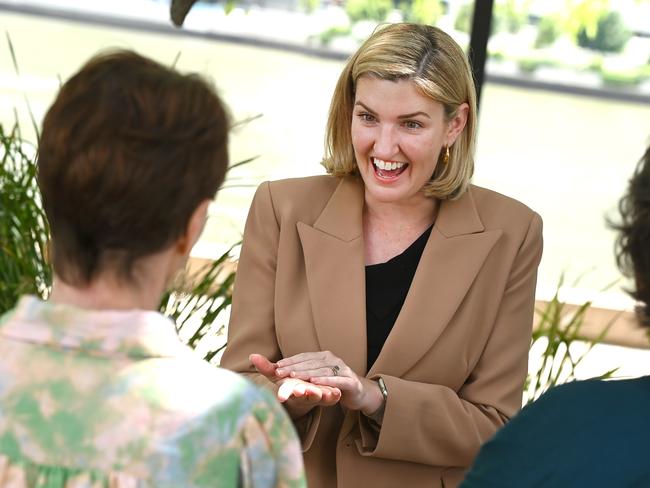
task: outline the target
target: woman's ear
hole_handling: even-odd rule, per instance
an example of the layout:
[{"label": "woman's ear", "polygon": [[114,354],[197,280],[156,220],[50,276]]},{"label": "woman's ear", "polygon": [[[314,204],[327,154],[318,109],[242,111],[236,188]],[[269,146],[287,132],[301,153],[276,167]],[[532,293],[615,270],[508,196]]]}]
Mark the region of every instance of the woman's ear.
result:
[{"label": "woman's ear", "polygon": [[445,146],[452,146],[466,126],[469,112],[469,106],[466,102],[459,106],[455,116],[447,123],[447,132]]},{"label": "woman's ear", "polygon": [[197,206],[191,215],[187,225],[185,233],[177,240],[175,247],[178,254],[189,255],[192,248],[199,238],[203,230],[207,220],[208,210],[211,200],[209,199],[205,199]]}]

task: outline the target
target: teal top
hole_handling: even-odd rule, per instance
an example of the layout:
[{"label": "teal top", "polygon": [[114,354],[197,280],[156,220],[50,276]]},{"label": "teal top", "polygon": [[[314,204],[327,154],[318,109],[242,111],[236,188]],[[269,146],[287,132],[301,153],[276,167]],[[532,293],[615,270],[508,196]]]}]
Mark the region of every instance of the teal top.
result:
[{"label": "teal top", "polygon": [[260,389],[242,377],[204,362],[178,340],[174,323],[157,313],[149,311],[93,311],[46,303],[32,297],[23,297],[15,309],[0,317],[0,487],[94,488],[189,487],[306,487],[300,445],[291,421],[271,393]]},{"label": "teal top", "polygon": [[526,488],[530,487],[545,488],[650,487],[650,462],[648,458],[648,446],[650,442],[650,376],[629,380],[603,381],[593,380],[570,383],[553,389],[518,414],[482,448],[461,488]]}]

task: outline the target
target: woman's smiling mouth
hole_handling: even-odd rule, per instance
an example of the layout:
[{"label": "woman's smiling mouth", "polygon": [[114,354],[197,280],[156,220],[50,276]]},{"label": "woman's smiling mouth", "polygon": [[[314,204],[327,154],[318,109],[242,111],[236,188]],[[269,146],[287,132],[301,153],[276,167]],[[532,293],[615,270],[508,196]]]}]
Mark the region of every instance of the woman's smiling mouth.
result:
[{"label": "woman's smiling mouth", "polygon": [[386,161],[376,158],[371,158],[372,165],[376,176],[383,180],[394,180],[405,171],[409,164],[405,162],[390,161]]}]

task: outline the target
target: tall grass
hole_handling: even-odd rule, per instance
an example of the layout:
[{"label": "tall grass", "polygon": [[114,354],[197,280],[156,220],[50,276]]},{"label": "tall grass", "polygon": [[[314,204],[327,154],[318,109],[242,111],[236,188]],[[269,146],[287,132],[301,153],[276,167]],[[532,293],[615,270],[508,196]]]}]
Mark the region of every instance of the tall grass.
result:
[{"label": "tall grass", "polygon": [[[603,327],[595,339],[586,339],[582,331],[587,311],[592,305],[592,301],[587,301],[575,308],[560,299],[560,292],[564,284],[564,275],[561,275],[554,295],[543,308],[535,309],[539,321],[532,335],[531,350],[536,351],[538,345],[542,347],[541,359],[539,365],[528,374],[524,389],[524,404],[529,404],[536,400],[549,389],[560,384],[576,380],[577,370],[582,362],[595,345],[603,341],[612,325],[619,318],[618,313],[607,323]],[[612,378],[618,368],[604,372],[596,378],[600,379]],[[586,344],[586,349],[578,353],[574,346],[580,343]]]},{"label": "tall grass", "polygon": [[17,123],[9,133],[0,124],[0,313],[12,308],[22,294],[32,294],[45,298],[49,295],[52,273],[46,259],[49,228],[40,203],[40,195],[36,183],[35,148],[24,141],[20,134]]}]

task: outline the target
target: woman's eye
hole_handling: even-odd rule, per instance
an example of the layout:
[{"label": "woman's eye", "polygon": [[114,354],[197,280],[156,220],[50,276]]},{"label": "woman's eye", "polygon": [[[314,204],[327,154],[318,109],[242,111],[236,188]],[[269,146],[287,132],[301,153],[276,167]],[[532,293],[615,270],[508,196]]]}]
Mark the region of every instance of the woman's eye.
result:
[{"label": "woman's eye", "polygon": [[360,113],[358,115],[363,122],[373,122],[375,119],[376,118],[372,115],[368,113]]},{"label": "woman's eye", "polygon": [[406,121],[404,125],[405,125],[406,128],[411,129],[417,129],[422,127],[422,124],[416,121]]}]

